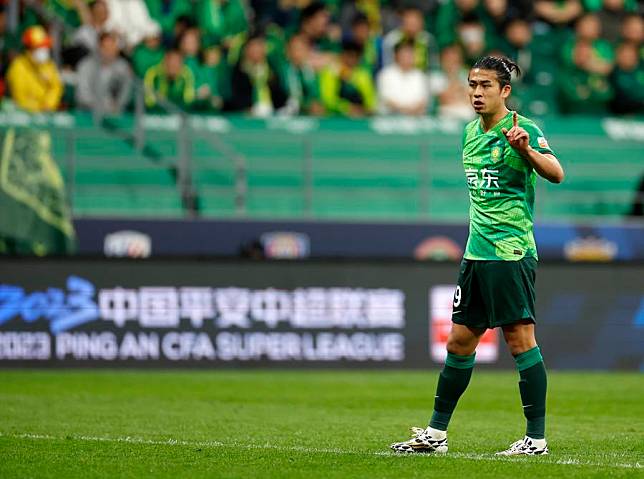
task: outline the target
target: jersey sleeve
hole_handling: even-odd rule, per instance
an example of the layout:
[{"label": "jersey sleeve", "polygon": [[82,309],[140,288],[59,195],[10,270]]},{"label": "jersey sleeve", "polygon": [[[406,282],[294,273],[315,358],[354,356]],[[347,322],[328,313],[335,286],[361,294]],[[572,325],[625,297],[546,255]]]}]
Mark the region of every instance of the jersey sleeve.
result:
[{"label": "jersey sleeve", "polygon": [[543,154],[550,154],[554,155],[554,153],[550,147],[548,142],[545,136],[541,130],[534,123],[530,122],[520,126],[524,128],[528,133],[530,138],[529,145],[535,150]]}]

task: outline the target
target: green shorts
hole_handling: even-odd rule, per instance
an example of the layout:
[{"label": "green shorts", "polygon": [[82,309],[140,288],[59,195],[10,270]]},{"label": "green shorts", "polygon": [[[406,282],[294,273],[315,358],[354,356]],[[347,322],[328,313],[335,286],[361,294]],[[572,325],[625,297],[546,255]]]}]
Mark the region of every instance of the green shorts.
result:
[{"label": "green shorts", "polygon": [[535,323],[535,284],[537,260],[532,257],[526,257],[518,261],[502,261],[462,260],[458,282],[454,297],[452,319],[454,323],[477,328],[493,328],[527,319]]}]

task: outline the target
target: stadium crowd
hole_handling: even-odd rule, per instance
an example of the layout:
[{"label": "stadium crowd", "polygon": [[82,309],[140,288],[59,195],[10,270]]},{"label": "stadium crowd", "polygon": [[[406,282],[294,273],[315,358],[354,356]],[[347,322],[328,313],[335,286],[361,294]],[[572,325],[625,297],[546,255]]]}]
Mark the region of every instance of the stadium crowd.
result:
[{"label": "stadium crowd", "polygon": [[[242,112],[258,117],[276,114],[339,115],[361,117],[376,114],[424,115],[429,113],[461,118],[473,116],[466,96],[468,68],[478,56],[489,53],[505,55],[517,61],[525,73],[515,81],[512,106],[534,114],[571,113],[644,113],[644,5],[634,0],[426,0],[415,3],[393,0],[139,0],[20,0],[12,29],[8,16],[10,0],[4,0],[0,12],[0,71],[4,102],[28,111],[41,112],[65,109],[97,109],[112,115],[132,108],[133,85],[138,77],[146,87],[145,104],[147,109],[162,111],[160,97],[194,113]],[[43,12],[52,14],[66,25],[63,35],[51,36],[57,22]]]}]

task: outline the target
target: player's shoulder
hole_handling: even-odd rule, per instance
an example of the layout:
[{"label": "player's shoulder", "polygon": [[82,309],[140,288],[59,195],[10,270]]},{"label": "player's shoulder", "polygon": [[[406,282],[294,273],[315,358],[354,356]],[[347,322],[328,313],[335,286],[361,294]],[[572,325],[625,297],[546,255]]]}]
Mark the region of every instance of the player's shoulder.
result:
[{"label": "player's shoulder", "polygon": [[478,117],[473,120],[467,123],[464,128],[463,133],[463,140],[464,140],[469,136],[475,134],[478,129],[479,119]]},{"label": "player's shoulder", "polygon": [[535,130],[540,132],[541,130],[534,120],[531,119],[525,116],[518,114],[517,115],[517,120],[518,126],[519,126],[525,129],[530,129]]}]

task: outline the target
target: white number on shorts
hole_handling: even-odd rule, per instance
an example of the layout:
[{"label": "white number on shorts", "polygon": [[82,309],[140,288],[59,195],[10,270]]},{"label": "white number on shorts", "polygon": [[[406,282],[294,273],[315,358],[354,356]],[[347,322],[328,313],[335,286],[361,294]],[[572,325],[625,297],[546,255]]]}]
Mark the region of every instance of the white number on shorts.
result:
[{"label": "white number on shorts", "polygon": [[460,305],[461,299],[461,289],[460,285],[457,285],[454,296],[454,300],[453,305],[454,307],[458,307]]}]

